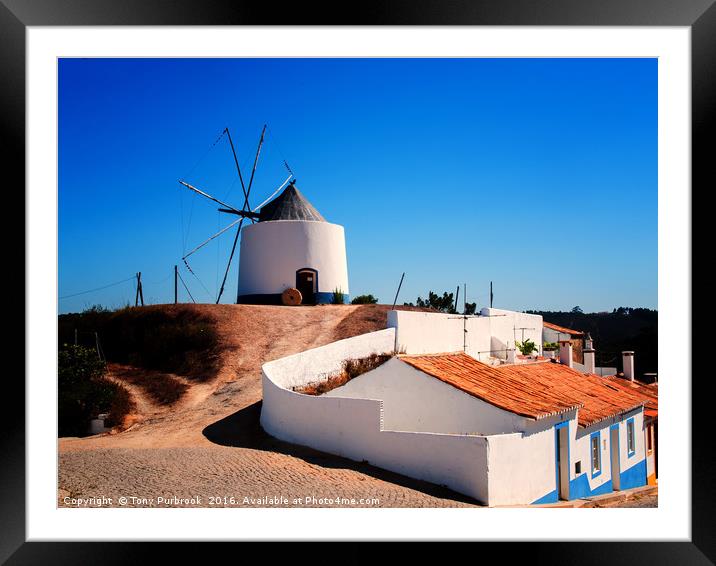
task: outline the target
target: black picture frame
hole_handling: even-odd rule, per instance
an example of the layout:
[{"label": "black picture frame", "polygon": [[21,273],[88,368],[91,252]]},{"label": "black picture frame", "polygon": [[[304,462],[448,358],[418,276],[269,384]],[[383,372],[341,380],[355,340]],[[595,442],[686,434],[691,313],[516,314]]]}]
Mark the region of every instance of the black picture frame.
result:
[{"label": "black picture frame", "polygon": [[[0,122],[5,128],[3,139],[4,176],[13,171],[18,186],[25,186],[25,35],[27,26],[146,25],[486,25],[629,26],[687,26],[691,28],[692,48],[692,198],[707,191],[707,178],[714,165],[710,145],[716,96],[716,7],[713,0],[430,0],[366,1],[356,4],[285,3],[279,6],[268,2],[175,0],[0,0],[0,67],[3,79],[0,89]],[[710,453],[714,446],[708,423],[710,376],[692,380],[692,537],[690,542],[669,542],[497,543],[503,559],[555,564],[713,564],[716,556],[716,529],[712,510],[716,474]],[[5,395],[13,399],[16,413],[11,419],[7,415],[2,428],[0,468],[0,559],[10,564],[126,564],[147,561],[156,550],[162,553],[162,561],[219,558],[226,544],[192,546],[155,543],[25,542],[25,439],[24,386],[18,379],[6,381]],[[365,562],[376,557],[371,544],[342,548],[342,561]],[[272,549],[272,560],[288,559],[297,551],[283,547]],[[689,383],[689,364],[684,364],[684,376],[672,376]],[[691,352],[683,352],[684,358],[691,358]]]}]

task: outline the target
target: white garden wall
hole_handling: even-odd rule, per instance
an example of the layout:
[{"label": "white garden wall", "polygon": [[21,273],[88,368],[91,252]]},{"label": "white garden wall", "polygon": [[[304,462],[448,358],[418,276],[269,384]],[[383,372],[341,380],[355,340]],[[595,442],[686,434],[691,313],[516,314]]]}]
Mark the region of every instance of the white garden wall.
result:
[{"label": "white garden wall", "polygon": [[553,491],[556,485],[555,454],[555,432],[553,427],[528,435],[518,433],[490,436],[488,440],[489,496],[488,505],[509,505],[531,503]]}]

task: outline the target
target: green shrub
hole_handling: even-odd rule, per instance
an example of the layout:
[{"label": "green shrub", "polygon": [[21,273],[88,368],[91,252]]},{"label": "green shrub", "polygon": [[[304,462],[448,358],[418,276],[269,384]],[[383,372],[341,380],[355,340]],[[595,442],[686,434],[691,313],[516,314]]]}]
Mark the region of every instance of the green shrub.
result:
[{"label": "green shrub", "polygon": [[538,349],[535,343],[531,339],[527,339],[523,342],[515,341],[516,345],[520,352],[524,355],[528,355],[535,351],[539,350]]},{"label": "green shrub", "polygon": [[344,304],[345,302],[345,296],[341,289],[340,288],[336,288],[333,292],[332,297],[331,304]]},{"label": "green shrub", "polygon": [[123,418],[133,407],[130,395],[122,386],[106,379],[106,366],[99,358],[95,350],[79,345],[70,345],[64,344],[58,355],[58,436],[81,436],[87,434],[90,420],[101,413],[109,413],[109,426],[120,424]]},{"label": "green shrub", "polygon": [[357,305],[360,304],[378,304],[378,299],[371,294],[366,295],[359,295],[352,299],[351,304]]}]

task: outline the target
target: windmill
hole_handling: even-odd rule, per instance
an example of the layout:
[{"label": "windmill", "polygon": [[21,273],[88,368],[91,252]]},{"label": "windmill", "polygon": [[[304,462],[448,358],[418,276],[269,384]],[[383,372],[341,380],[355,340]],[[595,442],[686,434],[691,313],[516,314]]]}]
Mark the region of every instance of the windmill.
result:
[{"label": "windmill", "polygon": [[182,260],[190,272],[194,273],[186,259],[192,255],[212,241],[238,225],[216,302],[218,304],[224,291],[226,282],[244,221],[248,218],[252,224],[258,220],[259,216],[258,210],[287,185],[293,176],[287,163],[283,163],[289,171],[289,175],[273,194],[258,206],[252,209],[249,202],[250,195],[261,151],[264,142],[267,126],[264,125],[259,140],[248,184],[245,184],[231,135],[227,126],[214,144],[215,145],[225,135],[227,136],[240,183],[244,199],[241,209],[236,208],[220,200],[195,186],[180,179],[179,183],[188,189],[220,205],[219,212],[238,216],[238,218],[199,244],[183,256]]}]

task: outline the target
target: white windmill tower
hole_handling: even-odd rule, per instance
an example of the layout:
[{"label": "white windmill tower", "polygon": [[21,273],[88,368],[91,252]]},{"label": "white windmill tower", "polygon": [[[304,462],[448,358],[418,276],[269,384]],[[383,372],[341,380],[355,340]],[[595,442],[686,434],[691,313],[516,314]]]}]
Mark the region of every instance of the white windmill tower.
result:
[{"label": "white windmill tower", "polygon": [[[189,269],[186,259],[209,242],[238,224],[231,252],[217,299],[218,304],[223,292],[239,236],[241,237],[237,303],[260,304],[314,304],[334,302],[336,290],[342,295],[344,302],[348,302],[349,292],[344,227],[327,222],[296,187],[292,173],[267,200],[253,209],[249,206],[249,197],[266,129],[264,125],[256,153],[249,183],[245,185],[228,128],[224,130],[229,140],[244,196],[244,205],[240,210],[183,181],[178,181],[191,190],[221,205],[220,211],[240,217],[235,221],[197,246],[182,258]],[[242,228],[246,218],[252,223]]]}]

